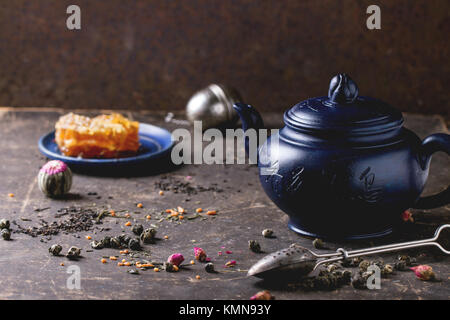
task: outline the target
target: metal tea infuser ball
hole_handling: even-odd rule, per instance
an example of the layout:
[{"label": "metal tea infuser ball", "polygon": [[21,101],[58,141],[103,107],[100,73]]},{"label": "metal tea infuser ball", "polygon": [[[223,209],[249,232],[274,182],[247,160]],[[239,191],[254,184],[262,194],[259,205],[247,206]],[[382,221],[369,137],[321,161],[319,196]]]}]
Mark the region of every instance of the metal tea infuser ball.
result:
[{"label": "metal tea infuser ball", "polygon": [[210,84],[209,86],[195,93],[188,102],[186,108],[186,113],[188,120],[192,122],[197,121],[202,121],[202,128],[204,129],[217,127],[228,123],[233,125],[238,120],[238,116],[233,107],[234,104],[242,100],[240,94],[235,89],[219,84]]},{"label": "metal tea infuser ball", "polygon": [[323,264],[356,257],[413,248],[427,246],[434,246],[438,248],[446,254],[450,254],[450,251],[443,248],[437,241],[442,230],[450,228],[450,224],[446,224],[439,227],[436,231],[433,238],[374,247],[356,250],[348,251],[342,248],[337,249],[336,252],[327,254],[318,254],[296,244],[291,245],[290,247],[270,254],[260,260],[250,268],[247,275],[264,278],[288,272],[297,274],[299,276],[305,276]]}]

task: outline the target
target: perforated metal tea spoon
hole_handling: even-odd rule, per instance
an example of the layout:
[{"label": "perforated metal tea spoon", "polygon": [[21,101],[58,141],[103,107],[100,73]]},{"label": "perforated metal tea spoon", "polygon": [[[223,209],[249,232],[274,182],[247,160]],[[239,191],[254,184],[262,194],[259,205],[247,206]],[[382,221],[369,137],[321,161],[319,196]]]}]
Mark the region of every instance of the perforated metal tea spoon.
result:
[{"label": "perforated metal tea spoon", "polygon": [[275,252],[266,256],[253,265],[248,272],[247,276],[254,276],[262,278],[270,277],[276,274],[279,275],[282,273],[294,275],[298,277],[305,276],[314,270],[320,265],[341,260],[357,257],[418,247],[429,246],[437,246],[443,253],[450,254],[450,251],[443,248],[437,241],[442,230],[446,228],[450,228],[450,224],[446,224],[439,227],[436,231],[433,238],[374,247],[356,250],[348,251],[342,248],[337,249],[336,252],[327,254],[318,254],[297,244],[293,244],[288,248]]}]

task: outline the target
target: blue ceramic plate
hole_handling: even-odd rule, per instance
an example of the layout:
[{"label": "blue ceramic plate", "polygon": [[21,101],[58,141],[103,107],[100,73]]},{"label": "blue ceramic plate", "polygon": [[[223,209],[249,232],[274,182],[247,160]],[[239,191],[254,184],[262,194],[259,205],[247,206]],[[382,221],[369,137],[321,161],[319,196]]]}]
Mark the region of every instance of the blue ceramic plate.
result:
[{"label": "blue ceramic plate", "polygon": [[153,125],[140,123],[139,128],[139,139],[141,146],[136,156],[120,158],[106,159],[87,159],[71,157],[62,155],[55,141],[55,131],[51,132],[41,137],[38,144],[41,153],[51,159],[56,160],[60,160],[70,165],[74,165],[78,167],[88,167],[129,166],[159,159],[169,153],[173,144],[170,132],[162,128]]}]

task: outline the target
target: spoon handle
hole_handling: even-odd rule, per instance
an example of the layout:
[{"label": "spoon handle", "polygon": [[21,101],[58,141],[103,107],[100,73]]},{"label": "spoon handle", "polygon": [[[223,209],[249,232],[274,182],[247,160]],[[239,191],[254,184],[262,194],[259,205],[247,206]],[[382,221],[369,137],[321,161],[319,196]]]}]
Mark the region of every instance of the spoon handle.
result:
[{"label": "spoon handle", "polygon": [[342,248],[337,249],[335,254],[318,255],[316,256],[325,258],[317,263],[314,268],[315,269],[320,265],[327,263],[345,259],[374,254],[394,251],[418,247],[427,246],[437,246],[440,250],[446,254],[450,254],[450,250],[447,250],[444,248],[436,241],[439,237],[441,231],[447,228],[450,228],[450,224],[446,224],[441,226],[437,229],[433,238],[426,239],[422,240],[412,241],[400,243],[381,246],[369,248],[347,251]]}]

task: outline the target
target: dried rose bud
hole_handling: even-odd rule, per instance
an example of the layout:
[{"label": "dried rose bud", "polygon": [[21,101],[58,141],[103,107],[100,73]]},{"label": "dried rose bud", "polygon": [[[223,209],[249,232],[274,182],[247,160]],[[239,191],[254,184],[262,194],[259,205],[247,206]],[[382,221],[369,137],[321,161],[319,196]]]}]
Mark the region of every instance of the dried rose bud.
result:
[{"label": "dried rose bud", "polygon": [[183,255],[179,253],[175,253],[170,256],[169,257],[167,261],[168,262],[172,264],[177,266],[178,267],[184,260],[184,259]]},{"label": "dried rose bud", "polygon": [[201,248],[198,247],[194,247],[194,253],[195,259],[201,262],[207,261],[206,260],[207,256],[205,251]]},{"label": "dried rose bud", "polygon": [[257,293],[250,298],[250,300],[273,300],[274,298],[269,291],[265,290]]},{"label": "dried rose bud", "polygon": [[407,221],[414,222],[414,220],[412,216],[412,214],[409,210],[405,210],[402,214],[402,220],[405,222],[409,222]]},{"label": "dried rose bud", "polygon": [[232,261],[228,261],[225,265],[225,267],[232,267],[236,265],[236,261],[234,260],[230,260]]},{"label": "dried rose bud", "polygon": [[435,274],[433,271],[431,266],[425,265],[420,265],[418,266],[409,268],[414,271],[415,275],[421,280],[426,281],[435,279]]}]

